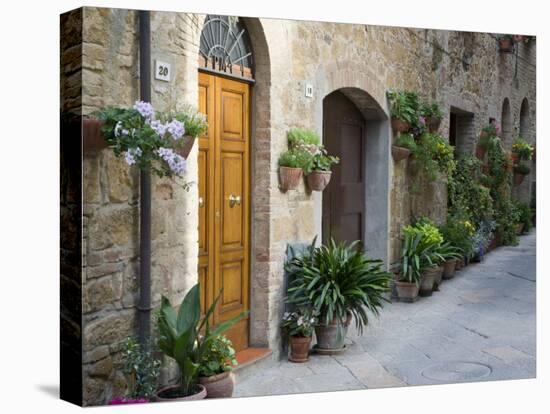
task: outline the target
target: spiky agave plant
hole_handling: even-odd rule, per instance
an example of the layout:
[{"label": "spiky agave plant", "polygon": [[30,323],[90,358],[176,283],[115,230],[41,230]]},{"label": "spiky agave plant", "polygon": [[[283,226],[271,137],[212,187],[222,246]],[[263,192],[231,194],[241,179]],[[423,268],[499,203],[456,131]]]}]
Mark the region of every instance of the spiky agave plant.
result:
[{"label": "spiky agave plant", "polygon": [[286,268],[290,278],[287,301],[301,307],[310,307],[319,318],[319,323],[328,324],[335,319],[343,326],[350,312],[354,318],[357,330],[361,335],[364,327],[368,322],[369,312],[377,316],[385,300],[384,293],[388,292],[392,274],[383,270],[383,261],[369,258],[363,251],[361,242],[357,241],[350,244],[338,243],[331,239],[328,244],[315,248],[315,239],[304,254],[295,257],[287,264]]}]

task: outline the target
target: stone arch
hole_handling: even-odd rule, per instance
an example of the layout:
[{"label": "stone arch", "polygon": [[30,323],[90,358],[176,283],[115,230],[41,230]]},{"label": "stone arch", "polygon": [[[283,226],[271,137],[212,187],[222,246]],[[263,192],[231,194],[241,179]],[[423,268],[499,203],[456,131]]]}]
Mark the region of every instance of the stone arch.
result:
[{"label": "stone arch", "polygon": [[[376,76],[366,71],[362,72],[349,69],[339,69],[347,65],[340,63],[333,70],[328,72],[323,83],[320,88],[320,111],[323,116],[323,100],[334,91],[339,91],[349,99],[362,114],[365,122],[364,169],[365,178],[364,183],[365,217],[363,225],[363,231],[366,248],[371,256],[381,258],[388,264],[389,256],[389,243],[390,223],[389,219],[391,178],[390,172],[391,140],[391,134],[388,105],[386,97],[386,89]],[[321,211],[317,216],[322,217],[322,201],[318,202],[315,207]],[[318,234],[321,234],[322,219],[318,219]]]},{"label": "stone arch", "polygon": [[501,118],[501,135],[503,143],[506,147],[511,145],[513,129],[512,118],[510,103],[509,99],[506,97],[503,101],[502,107]]},{"label": "stone arch", "polygon": [[519,135],[525,139],[530,139],[530,120],[529,103],[527,98],[524,98],[521,104],[519,118]]}]

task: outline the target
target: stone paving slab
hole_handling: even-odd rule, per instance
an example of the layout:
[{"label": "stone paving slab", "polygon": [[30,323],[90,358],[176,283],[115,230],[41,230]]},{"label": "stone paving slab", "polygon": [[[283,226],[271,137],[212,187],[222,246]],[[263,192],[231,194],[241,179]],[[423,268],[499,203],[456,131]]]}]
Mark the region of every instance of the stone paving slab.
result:
[{"label": "stone paving slab", "polygon": [[308,364],[294,364],[284,360],[265,364],[256,372],[250,373],[237,382],[235,396],[268,395],[391,387],[409,385],[430,385],[463,382],[532,378],[536,376],[536,238],[534,232],[520,238],[520,245],[516,247],[501,247],[490,253],[482,263],[471,264],[456,274],[455,278],[443,282],[439,291],[414,303],[395,302],[385,306],[379,319],[372,319],[361,338],[351,328],[348,337],[348,350],[341,355],[331,356],[312,355]]}]

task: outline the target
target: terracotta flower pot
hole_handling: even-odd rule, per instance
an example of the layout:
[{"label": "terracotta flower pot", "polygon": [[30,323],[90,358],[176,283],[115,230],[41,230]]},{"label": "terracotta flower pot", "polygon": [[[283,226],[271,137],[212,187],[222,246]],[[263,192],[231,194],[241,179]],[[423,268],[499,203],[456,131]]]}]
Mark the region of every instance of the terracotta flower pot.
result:
[{"label": "terracotta flower pot", "polygon": [[395,145],[392,145],[392,156],[394,160],[394,161],[398,162],[405,159],[409,157],[411,152],[409,149]]},{"label": "terracotta flower pot", "polygon": [[517,235],[521,235],[523,233],[525,225],[525,223],[517,223],[515,227],[516,233]]},{"label": "terracotta flower pot", "polygon": [[332,171],[313,171],[306,176],[307,183],[309,188],[314,191],[323,191],[330,182]]},{"label": "terracotta flower pot", "polygon": [[83,151],[85,152],[96,153],[109,146],[105,140],[101,131],[102,126],[104,125],[104,121],[98,119],[92,118],[82,118],[82,129]]},{"label": "terracotta flower pot", "polygon": [[457,259],[450,259],[443,264],[443,276],[442,274],[443,279],[450,279],[454,278],[457,261]]},{"label": "terracotta flower pot", "polygon": [[234,391],[235,383],[235,378],[233,372],[227,371],[222,373],[215,375],[207,377],[199,377],[199,383],[205,387],[206,391],[206,398],[228,398],[232,397]]},{"label": "terracotta flower pot", "polygon": [[425,270],[423,273],[419,292],[420,296],[431,296],[433,292],[434,285],[438,270],[436,266]]},{"label": "terracotta flower pot", "polygon": [[[315,330],[317,341],[317,348],[325,351],[332,350],[337,351],[343,349],[348,327],[351,321],[351,314],[348,314],[347,318],[343,326],[336,318],[332,320],[330,324],[325,324],[321,323],[315,326]],[[338,329],[340,329],[340,335],[338,335]],[[322,316],[319,320],[323,320]]]},{"label": "terracotta flower pot", "polygon": [[455,270],[455,271],[459,271],[463,269],[465,266],[465,262],[463,258],[459,258],[456,263]]},{"label": "terracotta flower pot", "polygon": [[309,351],[312,339],[312,337],[291,336],[289,341],[290,343],[290,356],[288,357],[289,361],[297,363],[307,362],[309,359]]},{"label": "terracotta flower pot", "polygon": [[183,140],[175,151],[177,153],[184,158],[187,159],[187,158],[193,147],[196,140],[195,137],[188,135],[184,135],[181,139]]},{"label": "terracotta flower pot", "polygon": [[482,140],[485,139],[489,137],[489,133],[486,133],[488,132],[482,130],[480,133],[479,137],[481,141]]},{"label": "terracotta flower pot", "polygon": [[409,123],[400,119],[396,118],[392,118],[391,121],[391,126],[393,131],[397,133],[397,132],[404,133],[402,132],[407,132],[410,128],[410,127]]},{"label": "terracotta flower pot", "polygon": [[186,396],[181,396],[181,385],[176,385],[170,386],[160,389],[155,395],[155,401],[160,402],[177,401],[181,401],[200,400],[206,398],[207,394],[206,388],[202,384],[197,384],[197,389],[196,393]]},{"label": "terracotta flower pot", "polygon": [[489,174],[490,169],[489,166],[490,165],[484,164],[481,167],[481,169],[482,173],[486,175]]},{"label": "terracotta flower pot", "polygon": [[513,181],[515,186],[517,186],[521,185],[524,180],[525,176],[526,175],[515,173],[513,177]]},{"label": "terracotta flower pot", "polygon": [[395,285],[399,301],[408,302],[413,302],[417,299],[419,292],[419,286],[415,283],[411,283],[400,281],[395,281]]},{"label": "terracotta flower pot", "polygon": [[279,169],[279,173],[281,185],[280,188],[284,191],[291,190],[297,188],[301,179],[303,175],[303,171],[302,168],[297,168],[285,167],[281,166]]},{"label": "terracotta flower pot", "polygon": [[510,156],[512,161],[514,165],[518,163],[519,161],[519,155],[516,153],[512,152]]},{"label": "terracotta flower pot", "polygon": [[483,160],[485,156],[487,150],[479,145],[476,145],[475,150],[475,155],[478,159]]},{"label": "terracotta flower pot", "polygon": [[513,48],[513,43],[512,39],[508,38],[502,38],[500,39],[499,40],[499,47],[501,52],[503,52],[507,53],[512,52]]},{"label": "terracotta flower pot", "polygon": [[441,120],[440,118],[431,116],[426,119],[426,124],[430,133],[434,133],[438,131],[441,124]]},{"label": "terracotta flower pot", "polygon": [[435,273],[434,282],[433,291],[439,291],[439,286],[441,285],[443,272],[444,270],[443,266],[439,266],[438,265],[437,270]]}]

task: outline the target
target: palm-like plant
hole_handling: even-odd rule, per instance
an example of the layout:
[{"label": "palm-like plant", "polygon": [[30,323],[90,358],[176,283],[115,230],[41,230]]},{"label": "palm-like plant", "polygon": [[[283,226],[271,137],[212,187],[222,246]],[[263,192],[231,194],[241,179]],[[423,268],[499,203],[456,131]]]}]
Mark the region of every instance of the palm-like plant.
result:
[{"label": "palm-like plant", "polygon": [[358,332],[362,334],[363,328],[368,322],[368,310],[377,316],[385,298],[383,294],[389,290],[389,285],[392,275],[382,269],[383,264],[381,260],[370,259],[363,253],[361,243],[356,241],[348,245],[344,243],[336,243],[332,238],[328,244],[315,248],[315,239],[304,255],[293,258],[287,265],[286,269],[289,274],[290,282],[287,301],[300,307],[311,308],[315,315],[319,316],[319,323],[330,324],[335,318],[342,326],[350,313],[354,318]]},{"label": "palm-like plant", "polygon": [[161,306],[159,316],[157,321],[159,334],[158,345],[161,351],[176,361],[180,369],[182,393],[185,396],[192,394],[197,386],[198,371],[205,352],[211,347],[211,342],[245,316],[248,312],[244,312],[232,319],[221,323],[211,331],[209,324],[209,320],[222,294],[218,296],[201,319],[200,312],[200,298],[199,287],[197,283],[185,296],[177,313],[167,298],[162,296]]}]

